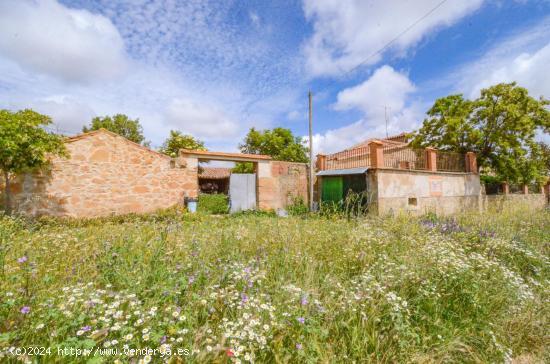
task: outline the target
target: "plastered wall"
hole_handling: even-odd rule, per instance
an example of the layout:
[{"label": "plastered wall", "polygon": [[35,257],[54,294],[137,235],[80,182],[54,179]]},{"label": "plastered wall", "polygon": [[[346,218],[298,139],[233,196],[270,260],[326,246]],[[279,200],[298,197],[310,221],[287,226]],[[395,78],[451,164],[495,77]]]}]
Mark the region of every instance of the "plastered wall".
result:
[{"label": "plastered wall", "polygon": [[480,210],[481,186],[478,174],[462,173],[428,172],[420,171],[389,169],[369,170],[368,179],[369,189],[372,193],[376,206],[376,211],[382,215],[403,211],[415,214],[422,214],[428,212],[434,212],[438,214],[451,214],[467,209]]}]

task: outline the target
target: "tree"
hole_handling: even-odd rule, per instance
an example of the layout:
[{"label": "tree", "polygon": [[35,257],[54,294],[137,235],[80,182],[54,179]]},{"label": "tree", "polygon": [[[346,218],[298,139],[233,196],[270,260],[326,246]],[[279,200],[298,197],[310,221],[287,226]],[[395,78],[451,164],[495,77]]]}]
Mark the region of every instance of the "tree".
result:
[{"label": "tree", "polygon": [[97,117],[93,118],[89,127],[84,126],[82,130],[85,132],[96,130],[103,128],[120,135],[136,143],[147,146],[150,144],[145,140],[142,127],[138,119],[133,120],[123,114],[118,114],[111,116]]},{"label": "tree", "polygon": [[48,116],[42,115],[29,109],[13,112],[6,110],[0,110],[0,169],[2,172],[5,186],[4,207],[7,214],[11,214],[11,193],[10,182],[14,175],[25,172],[31,172],[40,168],[48,163],[48,157],[53,155],[66,156],[67,152],[62,137],[45,131],[42,127],[51,123],[51,119]]},{"label": "tree", "polygon": [[550,112],[545,108],[550,102],[542,97],[538,100],[530,96],[527,90],[512,83],[502,83],[482,90],[480,97],[472,101],[464,99],[462,95],[452,95],[437,100],[427,114],[428,118],[424,120],[423,125],[414,135],[411,145],[415,147],[424,147],[431,146],[440,150],[462,152],[472,151],[476,153],[479,168],[493,173],[505,180],[511,182],[530,183],[527,179],[534,180],[540,179],[544,171],[540,163],[540,147],[535,141],[536,132],[548,132],[550,128]]},{"label": "tree", "polygon": [[549,144],[543,142],[539,142],[538,144],[540,148],[540,153],[542,160],[543,165],[544,163],[544,167],[546,170],[548,175],[549,172],[550,174],[550,145],[547,145]]},{"label": "tree", "polygon": [[[254,128],[251,128],[245,138],[243,144],[239,145],[241,152],[251,154],[258,154],[269,155],[275,160],[307,163],[309,160],[307,156],[308,149],[302,143],[300,137],[295,137],[290,129],[282,128],[278,127],[271,130],[267,130],[259,131]],[[233,173],[253,173],[253,163],[236,163]]]},{"label": "tree", "polygon": [[165,154],[174,158],[177,157],[180,149],[201,150],[207,150],[205,146],[203,141],[197,139],[190,135],[184,134],[178,131],[171,130],[169,137],[165,141],[160,149],[161,152]]},{"label": "tree", "polygon": [[239,146],[240,150],[244,153],[255,154],[262,154],[271,156],[275,160],[308,163],[307,154],[308,150],[302,143],[300,138],[293,135],[290,129],[287,129],[278,127],[270,130],[259,131],[252,127],[245,138],[244,143]]}]

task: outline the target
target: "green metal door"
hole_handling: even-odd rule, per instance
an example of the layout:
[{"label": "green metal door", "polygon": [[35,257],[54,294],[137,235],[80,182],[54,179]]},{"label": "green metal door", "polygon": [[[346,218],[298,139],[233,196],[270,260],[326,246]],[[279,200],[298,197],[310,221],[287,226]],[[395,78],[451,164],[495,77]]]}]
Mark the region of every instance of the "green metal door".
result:
[{"label": "green metal door", "polygon": [[322,178],[322,202],[329,202],[327,201],[338,202],[343,199],[343,180],[342,176],[328,176]]}]

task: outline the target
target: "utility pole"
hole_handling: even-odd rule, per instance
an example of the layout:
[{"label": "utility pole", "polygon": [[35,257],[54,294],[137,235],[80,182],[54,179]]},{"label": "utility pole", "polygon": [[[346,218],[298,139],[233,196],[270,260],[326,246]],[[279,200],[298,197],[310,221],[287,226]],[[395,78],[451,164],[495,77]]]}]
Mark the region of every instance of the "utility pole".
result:
[{"label": "utility pole", "polygon": [[311,91],[308,92],[309,104],[309,203],[310,211],[313,211],[313,179],[314,175],[313,170],[313,144],[312,137],[313,139],[312,126],[312,95]]}]

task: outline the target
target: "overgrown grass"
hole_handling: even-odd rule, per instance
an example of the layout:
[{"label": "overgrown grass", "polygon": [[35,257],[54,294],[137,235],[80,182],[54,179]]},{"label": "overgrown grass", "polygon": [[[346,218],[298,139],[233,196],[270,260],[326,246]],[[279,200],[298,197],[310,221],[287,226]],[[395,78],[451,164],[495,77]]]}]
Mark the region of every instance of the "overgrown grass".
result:
[{"label": "overgrown grass", "polygon": [[[465,214],[450,220],[433,216],[354,219],[313,217],[301,218],[249,214],[215,217],[174,212],[157,215],[66,221],[50,220],[30,221],[8,218],[0,219],[0,241],[5,262],[0,287],[0,345],[6,358],[13,360],[9,347],[40,346],[51,348],[51,356],[38,358],[44,362],[86,362],[90,357],[58,356],[57,348],[118,348],[121,355],[96,357],[106,362],[150,359],[144,355],[124,356],[124,344],[129,348],[157,348],[174,353],[177,348],[189,350],[190,355],[179,358],[186,362],[294,362],[298,363],[404,362],[502,362],[520,358],[536,362],[549,362],[548,344],[550,263],[549,259],[550,213],[524,209],[490,214]],[[151,359],[160,362],[170,358],[157,353]]]}]

